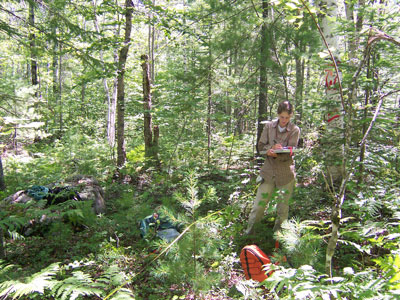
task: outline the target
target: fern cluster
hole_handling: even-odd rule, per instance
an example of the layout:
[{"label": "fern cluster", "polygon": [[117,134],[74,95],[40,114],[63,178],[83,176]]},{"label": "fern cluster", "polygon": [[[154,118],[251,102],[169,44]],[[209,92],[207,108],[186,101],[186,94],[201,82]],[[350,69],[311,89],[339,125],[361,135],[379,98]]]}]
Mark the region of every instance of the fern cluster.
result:
[{"label": "fern cluster", "polygon": [[[95,262],[91,262],[76,262],[72,264],[62,266],[58,263],[53,264],[42,270],[26,278],[20,279],[18,278],[5,280],[0,283],[0,299],[18,299],[22,297],[25,299],[47,299],[74,300],[86,296],[96,296],[100,298],[106,297],[111,290],[124,284],[128,276],[116,265],[112,265],[107,268],[102,275],[96,278],[82,270]],[[115,293],[111,299],[115,300],[120,299],[134,299],[132,292],[126,288],[121,288]],[[5,272],[9,272],[15,266],[3,264],[0,260],[0,279],[5,277]]]},{"label": "fern cluster", "polygon": [[286,268],[282,266],[271,265],[271,269],[275,270],[273,274],[262,283],[271,293],[272,299],[380,299],[384,300],[395,299],[398,297],[398,290],[392,290],[387,281],[383,280],[377,273],[367,270],[360,272],[355,272],[352,268],[347,267],[342,270],[341,275],[331,278],[324,274],[317,271],[309,265],[304,265],[298,268]]}]

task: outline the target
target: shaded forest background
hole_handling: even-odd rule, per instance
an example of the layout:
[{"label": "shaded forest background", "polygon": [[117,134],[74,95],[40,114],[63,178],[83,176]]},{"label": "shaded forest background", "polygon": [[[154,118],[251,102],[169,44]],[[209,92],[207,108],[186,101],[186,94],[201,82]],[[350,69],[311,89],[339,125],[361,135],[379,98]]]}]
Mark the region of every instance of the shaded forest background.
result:
[{"label": "shaded forest background", "polygon": [[[42,203],[11,204],[2,201],[0,208],[0,299],[329,299],[393,299],[400,296],[400,257],[399,248],[400,190],[399,126],[400,118],[400,13],[397,1],[328,1],[204,0],[100,1],[31,0],[27,1],[1,1],[0,6],[0,124],[1,142],[0,179],[1,199],[36,185],[63,184],[73,175],[93,176],[105,191],[106,211],[96,216],[86,203],[71,201],[45,208]],[[274,202],[270,206],[256,236],[242,236],[257,186],[256,179],[262,159],[255,147],[264,121],[275,118],[277,103],[289,99],[295,106],[294,122],[301,128],[300,152],[296,155],[297,185],[290,209],[290,221],[278,237],[273,237]],[[238,258],[241,248],[254,242],[280,264],[271,266],[276,271],[261,286],[245,280]],[[179,241],[169,244],[152,236],[141,238],[137,222],[156,211],[178,225],[182,234]],[[45,215],[58,219],[27,234],[27,225]],[[274,238],[280,239],[282,249],[274,250]],[[341,170],[340,176],[333,178],[332,167]]]}]

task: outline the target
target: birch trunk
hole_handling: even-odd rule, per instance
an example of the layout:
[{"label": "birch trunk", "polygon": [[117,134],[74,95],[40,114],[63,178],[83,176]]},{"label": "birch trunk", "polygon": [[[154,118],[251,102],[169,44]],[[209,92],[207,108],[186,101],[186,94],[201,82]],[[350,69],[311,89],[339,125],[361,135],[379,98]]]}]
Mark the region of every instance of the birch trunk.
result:
[{"label": "birch trunk", "polygon": [[[116,103],[116,92],[111,95],[106,76],[102,79],[107,101],[107,137],[109,145],[113,148],[115,144],[115,125]],[[97,5],[97,1],[93,0],[94,19],[94,23],[96,32],[100,34],[100,28],[97,17],[97,10],[96,12]],[[104,66],[104,57],[103,52],[104,51],[100,50],[100,61]],[[107,72],[103,66],[103,73]],[[117,35],[119,35],[119,30],[117,30]]]},{"label": "birch trunk", "polygon": [[[325,76],[326,106],[327,110],[325,118],[326,124],[326,131],[323,140],[323,144],[325,152],[325,160],[327,171],[327,187],[333,197],[334,203],[332,208],[331,221],[331,227],[332,231],[329,240],[326,251],[325,269],[327,274],[332,275],[332,261],[339,236],[339,231],[341,216],[341,209],[345,196],[345,185],[343,185],[345,158],[343,139],[343,121],[342,110],[345,110],[338,87],[341,88],[341,75],[338,71],[338,63],[337,59],[338,49],[338,39],[334,32],[334,23],[329,19],[337,16],[337,2],[333,0],[320,1],[320,9],[324,12],[321,23],[321,28],[324,41],[327,48],[331,55],[331,61],[326,65],[325,72]],[[342,183],[340,191],[335,190],[340,184]]]}]

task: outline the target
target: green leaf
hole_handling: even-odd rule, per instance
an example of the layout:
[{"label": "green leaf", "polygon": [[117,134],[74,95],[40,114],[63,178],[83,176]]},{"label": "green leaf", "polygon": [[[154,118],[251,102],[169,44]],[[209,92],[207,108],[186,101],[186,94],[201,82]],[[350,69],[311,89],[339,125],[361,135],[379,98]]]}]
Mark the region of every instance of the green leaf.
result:
[{"label": "green leaf", "polygon": [[295,10],[299,8],[293,3],[289,2],[285,2],[285,6],[291,10]]}]

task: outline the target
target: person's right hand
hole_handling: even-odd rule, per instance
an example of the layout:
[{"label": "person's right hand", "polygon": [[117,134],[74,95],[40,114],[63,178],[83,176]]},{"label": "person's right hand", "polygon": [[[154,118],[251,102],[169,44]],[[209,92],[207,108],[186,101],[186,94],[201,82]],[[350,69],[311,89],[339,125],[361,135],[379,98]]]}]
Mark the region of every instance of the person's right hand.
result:
[{"label": "person's right hand", "polygon": [[281,144],[276,144],[272,146],[273,151],[274,150],[278,149],[282,149],[283,148]]}]

